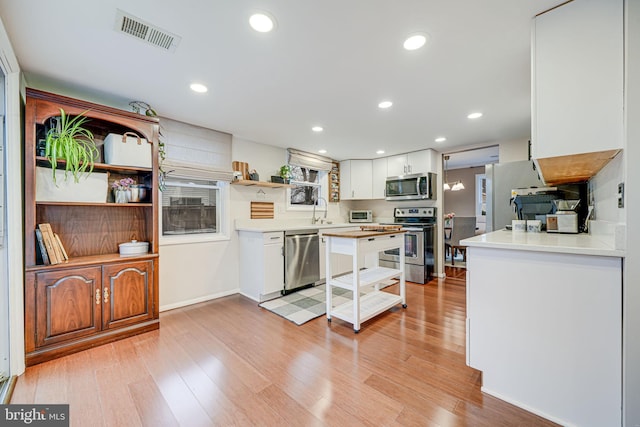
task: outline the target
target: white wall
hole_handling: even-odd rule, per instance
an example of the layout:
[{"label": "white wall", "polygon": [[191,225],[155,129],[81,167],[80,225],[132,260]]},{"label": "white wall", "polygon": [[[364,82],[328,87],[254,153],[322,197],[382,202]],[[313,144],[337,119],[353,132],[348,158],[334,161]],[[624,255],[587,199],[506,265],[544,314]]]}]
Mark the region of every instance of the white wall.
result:
[{"label": "white wall", "polygon": [[615,223],[626,223],[625,209],[617,208],[617,186],[624,181],[625,161],[624,162],[625,152],[623,151],[612,160],[594,177],[590,181],[589,186],[592,190],[593,194],[595,219]]},{"label": "white wall", "polygon": [[625,210],[628,218],[627,225],[627,243],[623,274],[623,412],[623,424],[628,427],[640,426],[640,357],[640,224],[637,220],[640,216],[640,194],[636,191],[640,186],[640,169],[635,162],[640,156],[640,76],[640,0],[626,0],[625,18],[626,78],[625,86],[626,90],[625,120],[626,128],[624,165],[626,190]]},{"label": "white wall", "polygon": [[163,311],[232,294],[239,292],[238,269],[238,258],[237,239],[233,238],[223,241],[195,243],[176,245],[160,245],[160,310]]},{"label": "white wall", "polygon": [[499,142],[499,162],[504,163],[529,159],[528,154],[528,146],[529,142],[528,139],[520,139],[522,140],[504,141]]},{"label": "white wall", "polygon": [[5,151],[6,166],[5,173],[5,179],[7,183],[15,183],[5,187],[7,207],[6,215],[6,254],[7,270],[6,285],[8,289],[8,319],[0,319],[0,321],[8,321],[10,337],[9,348],[9,367],[11,375],[20,375],[25,371],[24,337],[24,290],[23,281],[24,267],[22,255],[23,251],[23,234],[22,187],[14,184],[22,182],[22,123],[21,119],[23,87],[21,71],[3,23],[0,19],[0,55],[6,82]]},{"label": "white wall", "polygon": [[287,150],[282,148],[258,143],[248,140],[240,138],[234,136],[232,147],[232,161],[248,162],[249,166],[249,170],[254,169],[258,172],[261,181],[269,181],[272,175],[278,176],[280,166],[287,164]]},{"label": "white wall", "polygon": [[[261,181],[270,181],[271,175],[278,175],[279,167],[288,163],[287,149],[258,143],[244,139],[233,137],[232,150],[232,160],[249,163],[249,169],[256,169]],[[232,194],[232,199],[236,201],[233,217],[239,219],[250,219],[250,201],[259,201],[274,202],[275,219],[285,220],[290,219],[307,219],[311,221],[312,214],[310,210],[286,210],[287,192],[280,188],[273,188],[232,186],[235,190]],[[344,222],[347,217],[340,209],[340,203],[329,203],[327,217],[335,222]],[[322,183],[328,189],[328,176],[324,175]],[[320,204],[319,210],[324,212],[324,204]]]},{"label": "white wall", "polygon": [[476,217],[476,206],[475,202],[476,196],[476,174],[485,174],[485,167],[477,167],[475,168],[469,168],[448,170],[447,174],[447,178],[450,183],[460,180],[465,186],[464,190],[454,191],[444,191],[443,213],[448,213],[453,212],[457,216],[472,217]]}]

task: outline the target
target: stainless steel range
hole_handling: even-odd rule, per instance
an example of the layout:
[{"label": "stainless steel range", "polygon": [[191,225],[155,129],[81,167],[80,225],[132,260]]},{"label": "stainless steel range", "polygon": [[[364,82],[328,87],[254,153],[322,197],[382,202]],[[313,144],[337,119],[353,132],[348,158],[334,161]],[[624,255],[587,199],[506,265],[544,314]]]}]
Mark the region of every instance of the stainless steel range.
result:
[{"label": "stainless steel range", "polygon": [[[407,281],[423,284],[428,282],[431,278],[436,276],[436,228],[436,208],[432,207],[404,208],[394,208],[394,225],[402,225],[403,230],[406,230],[405,237],[405,276]],[[399,268],[399,249],[381,252],[379,266],[394,268]]]}]

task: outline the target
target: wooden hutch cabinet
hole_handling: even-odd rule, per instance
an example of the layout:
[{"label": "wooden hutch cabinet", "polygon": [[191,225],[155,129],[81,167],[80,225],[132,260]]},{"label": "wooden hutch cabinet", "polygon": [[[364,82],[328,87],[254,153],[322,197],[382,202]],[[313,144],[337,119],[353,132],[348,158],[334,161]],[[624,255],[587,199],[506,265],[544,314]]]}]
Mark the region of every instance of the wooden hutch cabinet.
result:
[{"label": "wooden hutch cabinet", "polygon": [[[25,116],[24,196],[25,201],[25,341],[27,366],[158,328],[158,207],[158,146],[159,126],[158,119],[32,89],[27,89]],[[37,201],[36,194],[36,168],[50,168],[49,162],[37,152],[38,141],[44,137],[46,123],[52,117],[60,116],[60,108],[73,117],[82,113],[90,119],[83,125],[92,131],[102,157],[95,163],[94,172],[108,174],[108,183],[124,177],[131,177],[138,183],[147,185],[149,196],[140,203],[115,203],[107,190],[104,202]],[[117,166],[105,164],[101,145],[108,133],[122,134],[132,132],[152,144],[152,168]],[[35,232],[40,223],[49,223],[67,251],[69,260],[53,265],[42,265]],[[132,240],[149,242],[149,253],[121,258],[118,245]],[[64,180],[64,171],[58,170],[57,180]]]}]

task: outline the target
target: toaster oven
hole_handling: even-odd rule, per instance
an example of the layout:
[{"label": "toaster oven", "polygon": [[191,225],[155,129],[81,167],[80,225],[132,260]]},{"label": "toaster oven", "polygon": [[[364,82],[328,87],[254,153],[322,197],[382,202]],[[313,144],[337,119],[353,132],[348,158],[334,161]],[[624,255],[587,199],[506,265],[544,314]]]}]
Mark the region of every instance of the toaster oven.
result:
[{"label": "toaster oven", "polygon": [[369,223],[373,222],[372,214],[372,210],[349,210],[349,223]]}]

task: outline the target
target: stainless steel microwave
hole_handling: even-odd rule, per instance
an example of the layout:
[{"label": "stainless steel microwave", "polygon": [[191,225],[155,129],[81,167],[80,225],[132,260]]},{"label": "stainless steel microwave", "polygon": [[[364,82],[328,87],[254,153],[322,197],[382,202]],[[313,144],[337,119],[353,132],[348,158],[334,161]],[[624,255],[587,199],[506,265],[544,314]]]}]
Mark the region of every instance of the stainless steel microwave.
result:
[{"label": "stainless steel microwave", "polygon": [[354,223],[369,223],[373,222],[372,214],[372,210],[349,210],[349,222]]},{"label": "stainless steel microwave", "polygon": [[424,173],[389,177],[386,179],[385,192],[385,200],[436,200],[436,194],[435,188],[436,182],[436,173]]}]

